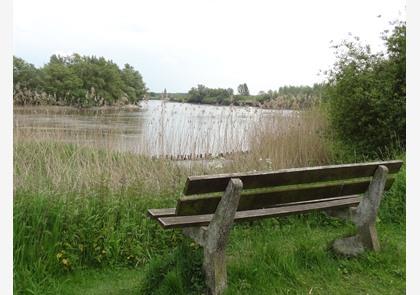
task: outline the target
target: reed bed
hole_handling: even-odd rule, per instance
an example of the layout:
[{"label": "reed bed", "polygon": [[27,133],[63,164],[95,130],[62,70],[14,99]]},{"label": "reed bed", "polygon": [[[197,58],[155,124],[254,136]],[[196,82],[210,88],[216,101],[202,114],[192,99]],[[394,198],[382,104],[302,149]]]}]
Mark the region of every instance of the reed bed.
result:
[{"label": "reed bed", "polygon": [[[63,128],[43,129],[29,128],[15,128],[14,137],[14,189],[23,189],[33,191],[47,191],[77,193],[103,188],[113,191],[135,188],[140,193],[157,194],[180,191],[187,175],[276,169],[324,164],[332,162],[330,150],[324,135],[326,128],[326,122],[318,109],[305,112],[261,118],[247,131],[249,139],[249,151],[243,152],[243,143],[239,141],[238,146],[234,147],[235,152],[223,153],[214,158],[185,161],[171,161],[163,157],[157,158],[129,152],[122,152],[124,143],[118,142],[118,134],[114,129],[86,130],[80,131]],[[223,136],[222,141],[227,143],[234,132],[234,128],[225,125],[227,131],[220,131]],[[212,145],[220,145],[208,137],[207,148],[212,151]],[[183,141],[190,141],[191,137],[185,136]],[[162,129],[167,128],[162,121]],[[187,146],[186,142],[182,145]]]}]

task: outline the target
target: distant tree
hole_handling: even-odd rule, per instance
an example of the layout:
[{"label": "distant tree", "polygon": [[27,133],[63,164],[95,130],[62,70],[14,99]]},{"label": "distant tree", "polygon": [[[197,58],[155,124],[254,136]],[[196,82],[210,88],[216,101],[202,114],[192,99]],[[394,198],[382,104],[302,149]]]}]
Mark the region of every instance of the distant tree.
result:
[{"label": "distant tree", "polygon": [[139,101],[141,97],[145,95],[147,90],[143,81],[141,74],[128,64],[125,64],[121,72],[121,76],[123,81],[125,85],[123,88],[124,92],[127,94],[128,98],[131,103],[135,103]]},{"label": "distant tree", "polygon": [[[40,90],[48,96],[53,96],[55,99],[49,99],[48,102],[80,106],[85,106],[120,103],[134,103],[141,99],[147,91],[141,75],[131,66],[126,63],[122,70],[113,62],[102,57],[90,56],[82,56],[77,53],[69,56],[52,55],[49,62],[43,68],[37,69],[32,65],[19,58],[14,57],[14,66],[13,71],[15,88],[28,88],[33,92],[32,90]],[[30,99],[24,99],[19,91],[19,101],[27,101],[36,102]]]},{"label": "distant tree", "polygon": [[82,87],[83,85],[83,80],[77,76],[73,69],[68,66],[68,61],[66,58],[55,55],[50,57],[50,62],[43,67],[42,71],[44,72],[45,90],[49,93],[56,95],[59,97],[67,104],[73,105],[78,104],[78,98],[84,96],[85,92]]},{"label": "distant tree", "polygon": [[28,63],[22,59],[14,56],[13,59],[13,82],[14,86],[23,88],[38,89],[42,87],[42,81],[41,72],[32,64]]},{"label": "distant tree", "polygon": [[227,105],[231,103],[233,95],[233,88],[222,89],[224,88],[209,88],[203,85],[199,84],[195,89],[195,87],[191,88],[187,95],[187,102],[197,103],[216,104],[220,104]]},{"label": "distant tree", "polygon": [[246,83],[242,84],[240,84],[237,89],[239,94],[239,95],[248,96],[250,95],[248,87]]}]

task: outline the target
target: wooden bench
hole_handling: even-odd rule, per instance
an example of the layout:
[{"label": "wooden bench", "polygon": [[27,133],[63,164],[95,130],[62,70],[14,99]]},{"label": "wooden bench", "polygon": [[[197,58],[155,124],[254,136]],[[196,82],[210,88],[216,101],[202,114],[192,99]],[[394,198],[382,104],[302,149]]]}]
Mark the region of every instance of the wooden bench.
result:
[{"label": "wooden bench", "polygon": [[[391,187],[394,180],[393,175],[399,171],[403,161],[391,161],[313,167],[263,172],[237,173],[199,176],[189,176],[186,182],[183,196],[178,200],[176,208],[148,209],[149,217],[157,220],[164,229],[182,228],[184,234],[190,237],[204,248],[204,261],[203,266],[207,285],[211,294],[221,294],[227,285],[227,278],[225,258],[225,250],[230,230],[234,222],[245,221],[271,217],[278,217],[294,214],[300,214],[323,209],[332,213],[353,213],[351,217],[357,228],[356,236],[335,240],[333,247],[337,252],[348,255],[356,255],[367,249],[378,251],[379,245],[375,225],[376,216],[383,192]],[[224,192],[223,194],[210,194]]]}]

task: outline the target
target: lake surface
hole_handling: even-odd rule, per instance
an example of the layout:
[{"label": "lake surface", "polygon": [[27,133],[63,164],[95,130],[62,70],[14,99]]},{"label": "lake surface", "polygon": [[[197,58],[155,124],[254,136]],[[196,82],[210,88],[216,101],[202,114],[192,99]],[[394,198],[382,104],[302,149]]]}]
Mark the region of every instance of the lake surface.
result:
[{"label": "lake surface", "polygon": [[171,156],[175,158],[191,157],[196,158],[224,153],[245,151],[249,150],[249,137],[255,135],[256,128],[265,121],[267,122],[275,116],[287,116],[293,114],[293,111],[268,110],[250,107],[198,105],[194,104],[157,101],[141,101],[139,110],[117,110],[109,111],[77,110],[69,108],[51,107],[16,107],[14,111],[14,131],[18,138],[29,136],[39,139],[46,138],[59,141],[98,146],[153,156]]}]

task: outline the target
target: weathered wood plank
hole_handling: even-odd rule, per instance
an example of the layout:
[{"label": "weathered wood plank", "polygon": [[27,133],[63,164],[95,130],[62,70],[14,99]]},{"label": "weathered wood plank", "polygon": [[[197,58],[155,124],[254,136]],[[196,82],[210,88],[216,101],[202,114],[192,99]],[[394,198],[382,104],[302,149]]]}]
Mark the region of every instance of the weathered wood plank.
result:
[{"label": "weathered wood plank", "polygon": [[403,162],[399,160],[393,161],[386,161],[366,163],[350,164],[311,167],[287,169],[265,172],[256,172],[195,176],[188,177],[186,183],[184,191],[184,195],[200,194],[205,193],[220,192],[224,191],[228,183],[230,178],[239,178],[243,183],[245,189],[268,187],[308,183],[326,181],[338,180],[373,176],[376,169],[379,165],[383,165],[387,167],[390,173],[394,173],[398,172]]},{"label": "weathered wood plank", "polygon": [[210,290],[210,294],[215,295],[221,295],[227,286],[227,275],[225,249],[228,242],[230,230],[233,224],[242,188],[242,183],[240,179],[233,178],[230,181],[208,227],[206,232],[207,236],[206,242],[204,248],[204,256],[203,267],[206,279],[206,284]]},{"label": "weathered wood plank", "polygon": [[[321,210],[329,208],[341,208],[354,206],[359,204],[361,200],[361,196],[350,196],[347,198],[343,198],[338,200],[315,202],[311,202],[302,204],[279,207],[244,211],[238,211],[235,215],[235,221],[244,221],[272,217],[279,217],[294,214],[305,213],[317,210]],[[214,214],[203,214],[205,215],[181,216],[161,217],[157,219],[163,228],[177,228],[208,225],[212,219]]]},{"label": "weathered wood plank", "polygon": [[[370,179],[365,179],[350,183],[338,183],[332,184],[326,183],[316,184],[302,188],[298,188],[294,187],[290,188],[284,187],[277,191],[242,194],[239,202],[238,211],[250,210],[271,207],[292,202],[296,202],[351,195],[361,194],[367,191],[370,183]],[[214,213],[221,198],[220,196],[205,196],[201,195],[192,197],[181,197],[178,201],[175,215],[180,216],[210,214]],[[394,178],[389,178],[384,189],[388,190],[394,182]]]},{"label": "weathered wood plank", "polygon": [[147,210],[149,217],[155,219],[159,217],[174,216],[175,214],[176,209],[174,208],[163,208],[159,209],[149,209]]}]

